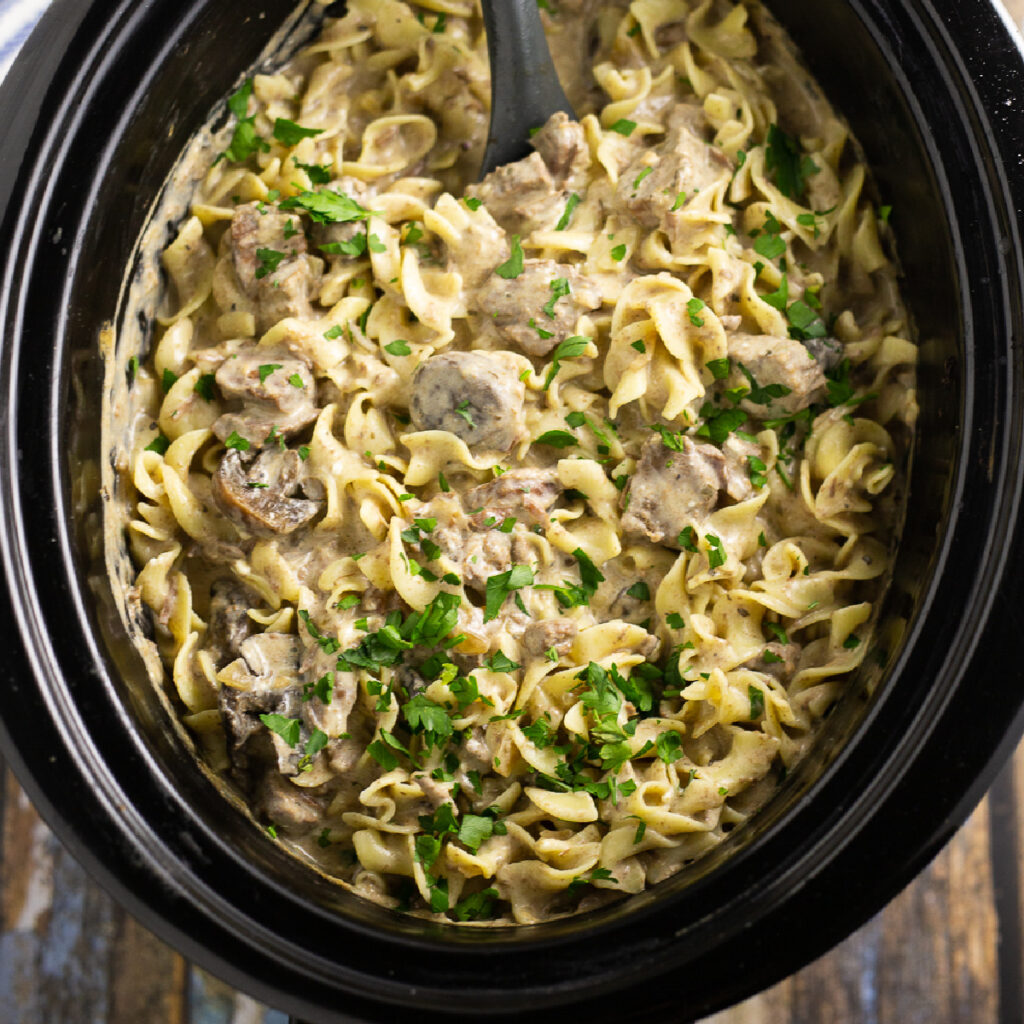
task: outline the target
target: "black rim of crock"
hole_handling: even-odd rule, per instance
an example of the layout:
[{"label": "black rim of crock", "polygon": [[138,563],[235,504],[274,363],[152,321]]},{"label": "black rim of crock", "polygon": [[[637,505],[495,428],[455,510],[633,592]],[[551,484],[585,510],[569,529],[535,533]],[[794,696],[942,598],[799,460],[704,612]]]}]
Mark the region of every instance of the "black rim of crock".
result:
[{"label": "black rim of crock", "polygon": [[[968,335],[960,460],[949,532],[942,542],[943,573],[963,581],[964,608],[922,607],[914,628],[932,638],[930,650],[909,644],[895,669],[915,708],[884,724],[876,706],[860,728],[884,739],[872,781],[841,752],[805,801],[779,828],[751,843],[721,869],[667,900],[641,899],[632,913],[538,932],[528,941],[489,934],[434,931],[427,938],[401,923],[386,935],[366,922],[311,908],[258,866],[245,862],[170,786],[110,680],[110,661],[95,637],[70,531],[60,426],[66,397],[59,372],[66,355],[68,272],[88,222],[73,211],[88,204],[97,171],[117,142],[89,144],[97,164],[76,172],[72,164],[89,129],[88,106],[114,70],[156,61],[188,31],[190,9],[170,18],[156,2],[64,2],[54,4],[0,95],[0,112],[8,114],[0,187],[9,191],[2,241],[7,258],[0,290],[4,400],[0,434],[0,544],[6,571],[6,698],[0,714],[0,745],[49,823],[96,877],[142,921],[197,962],[274,1004],[317,1020],[388,1019],[398,1005],[417,1006],[421,1019],[515,1015],[562,1016],[568,1004],[598,1020],[672,1012],[674,1019],[702,1015],[751,993],[800,966],[861,924],[926,863],[977,802],[1024,727],[1021,692],[1011,659],[1024,586],[1019,582],[1022,413],[1021,387],[1022,253],[1019,224],[1024,205],[1022,71],[1019,46],[995,9],[944,1],[850,0],[933,135],[928,141],[953,220]],[[994,238],[976,267],[972,232]],[[894,41],[909,36],[922,42],[911,58]],[[962,136],[954,162],[942,152],[950,138]],[[77,174],[84,187],[71,195],[61,191]],[[937,628],[947,645],[941,657],[933,648]],[[773,4],[786,24],[789,1]],[[769,878],[758,869],[759,861],[776,865]],[[267,3],[279,18],[287,4]]]}]

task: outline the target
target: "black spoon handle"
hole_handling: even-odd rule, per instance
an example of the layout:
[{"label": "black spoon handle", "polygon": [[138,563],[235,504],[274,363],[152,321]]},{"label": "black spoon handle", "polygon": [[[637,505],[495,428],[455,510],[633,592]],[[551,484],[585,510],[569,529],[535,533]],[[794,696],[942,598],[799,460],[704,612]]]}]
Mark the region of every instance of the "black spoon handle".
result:
[{"label": "black spoon handle", "polygon": [[481,0],[490,62],[492,107],[488,138],[480,173],[482,177],[499,166],[526,157],[530,151],[530,130],[542,126],[554,112],[563,111],[574,118],[575,114],[563,90],[552,62],[536,0]]}]

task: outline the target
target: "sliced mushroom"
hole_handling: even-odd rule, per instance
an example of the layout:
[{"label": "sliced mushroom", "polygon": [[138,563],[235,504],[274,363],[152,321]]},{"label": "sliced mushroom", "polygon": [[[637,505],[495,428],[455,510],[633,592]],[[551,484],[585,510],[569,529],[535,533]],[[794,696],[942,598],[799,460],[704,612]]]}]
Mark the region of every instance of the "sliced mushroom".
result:
[{"label": "sliced mushroom", "polygon": [[417,430],[446,430],[458,436],[470,447],[507,451],[521,434],[525,389],[518,377],[515,364],[499,353],[467,352],[451,352],[432,357],[420,365],[413,378],[410,412]]},{"label": "sliced mushroom", "polygon": [[252,534],[266,536],[291,533],[310,522],[320,511],[323,502],[293,497],[303,486],[302,462],[296,452],[265,449],[247,468],[237,449],[228,449],[213,476],[211,493],[217,505],[228,518]]}]

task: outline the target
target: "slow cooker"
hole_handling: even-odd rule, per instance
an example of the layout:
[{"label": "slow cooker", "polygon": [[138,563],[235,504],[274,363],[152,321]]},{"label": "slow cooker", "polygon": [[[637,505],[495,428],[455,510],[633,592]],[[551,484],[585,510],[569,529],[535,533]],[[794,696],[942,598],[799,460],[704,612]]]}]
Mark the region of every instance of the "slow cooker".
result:
[{"label": "slow cooker", "polygon": [[570,920],[504,930],[438,925],[369,905],[295,861],[214,789],[183,746],[122,626],[102,561],[99,415],[103,377],[99,332],[122,317],[122,281],[148,213],[187,138],[218,108],[294,8],[293,0],[55,0],[0,90],[0,252],[0,549],[5,575],[0,747],[43,816],[86,867],[142,922],[191,959],[272,1005],[317,1022],[394,1020],[414,1010],[418,1020],[547,1019],[693,1019],[739,1000],[817,957],[872,915],[920,870],[967,816],[1024,730],[1024,678],[1014,653],[1024,621],[1024,547],[1019,519],[1024,470],[1024,248],[1024,56],[1008,20],[990,4],[937,0],[774,0],[768,3],[862,143],[892,220],[921,348],[918,439],[911,472],[908,517],[875,653],[881,680],[865,671],[834,710],[817,746],[761,813],[709,856],[642,895]]}]

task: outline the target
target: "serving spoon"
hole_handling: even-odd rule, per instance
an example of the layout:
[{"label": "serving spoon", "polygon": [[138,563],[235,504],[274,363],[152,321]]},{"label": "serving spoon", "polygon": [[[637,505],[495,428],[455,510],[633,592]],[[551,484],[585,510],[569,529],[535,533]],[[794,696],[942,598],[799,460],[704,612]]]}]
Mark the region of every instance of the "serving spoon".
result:
[{"label": "serving spoon", "polygon": [[488,136],[479,176],[482,178],[499,166],[524,158],[532,151],[529,143],[531,130],[543,126],[552,114],[562,110],[574,119],[575,113],[560,84],[548,47],[536,0],[481,0],[491,72],[491,115]]}]

